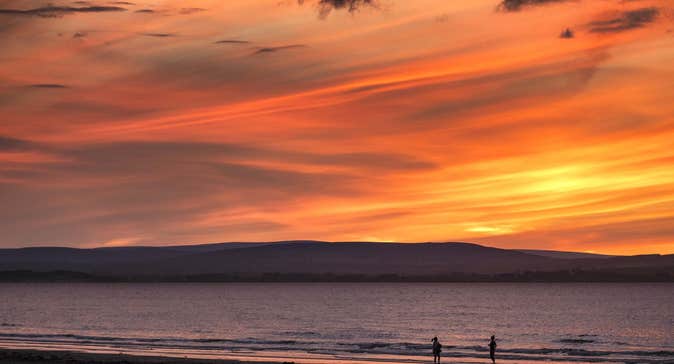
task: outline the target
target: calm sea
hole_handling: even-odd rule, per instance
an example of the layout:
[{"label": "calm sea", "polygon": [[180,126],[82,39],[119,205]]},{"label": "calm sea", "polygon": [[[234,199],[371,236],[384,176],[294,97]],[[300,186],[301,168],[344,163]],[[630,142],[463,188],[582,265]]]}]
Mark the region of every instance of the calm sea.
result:
[{"label": "calm sea", "polygon": [[161,283],[157,284],[0,284],[0,346],[62,349],[203,357],[286,358],[297,360],[373,360],[403,362],[429,362],[431,337],[439,336],[447,362],[485,362],[489,335],[497,335],[499,359],[520,363],[543,361],[653,363],[674,362],[674,284],[395,284],[368,283],[180,284]]}]

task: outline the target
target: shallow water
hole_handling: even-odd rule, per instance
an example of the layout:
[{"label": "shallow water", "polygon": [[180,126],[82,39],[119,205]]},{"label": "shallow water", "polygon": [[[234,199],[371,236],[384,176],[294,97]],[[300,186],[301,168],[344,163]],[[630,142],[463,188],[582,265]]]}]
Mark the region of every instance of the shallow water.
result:
[{"label": "shallow water", "polygon": [[432,284],[366,283],[182,284],[161,283],[157,284],[0,284],[0,346],[67,348],[120,352],[188,354],[192,356],[260,356],[314,359],[336,358],[365,360],[387,358],[396,361],[427,361],[431,337],[438,336],[443,344],[443,356],[463,361],[483,360],[487,354],[488,337],[494,333],[498,338],[498,358],[514,361],[647,362],[674,362],[674,284],[460,284],[448,283]]}]

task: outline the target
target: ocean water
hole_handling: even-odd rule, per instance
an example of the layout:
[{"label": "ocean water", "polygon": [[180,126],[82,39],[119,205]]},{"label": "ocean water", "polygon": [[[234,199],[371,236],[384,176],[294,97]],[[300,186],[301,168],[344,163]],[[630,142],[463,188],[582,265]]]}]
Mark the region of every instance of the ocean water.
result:
[{"label": "ocean water", "polygon": [[506,284],[502,283],[466,284],[373,283],[173,284],[64,284],[0,284],[0,346],[203,357],[226,357],[252,359],[283,358],[298,361],[357,361],[430,362],[431,337],[438,336],[443,345],[443,356],[447,362],[486,362],[488,338],[494,333],[498,343],[497,358],[502,362],[532,362],[547,361],[572,362],[657,363],[674,362],[674,284]]}]

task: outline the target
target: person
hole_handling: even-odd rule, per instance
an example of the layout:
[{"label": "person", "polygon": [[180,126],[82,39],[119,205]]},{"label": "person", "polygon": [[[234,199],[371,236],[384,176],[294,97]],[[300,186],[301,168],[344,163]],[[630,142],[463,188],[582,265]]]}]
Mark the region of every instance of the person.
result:
[{"label": "person", "polygon": [[492,335],[491,338],[489,345],[490,355],[492,362],[493,363],[495,364],[495,352],[497,344],[496,344],[494,335]]},{"label": "person", "polygon": [[436,335],[432,340],[432,350],[434,358],[434,363],[440,363],[440,355],[442,346]]}]

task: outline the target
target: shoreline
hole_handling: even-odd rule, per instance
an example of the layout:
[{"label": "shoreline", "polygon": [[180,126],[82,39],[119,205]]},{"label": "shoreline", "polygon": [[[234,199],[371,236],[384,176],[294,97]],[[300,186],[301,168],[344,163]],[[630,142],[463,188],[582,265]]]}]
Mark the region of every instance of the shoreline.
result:
[{"label": "shoreline", "polygon": [[49,350],[27,349],[0,348],[0,363],[25,364],[47,363],[54,364],[156,364],[268,364],[273,364],[294,363],[291,361],[287,362],[279,361],[249,360],[247,361],[232,359],[175,357],[171,356],[164,356],[136,355],[125,353],[95,353],[67,350]]},{"label": "shoreline", "polygon": [[[336,356],[328,356],[321,358],[305,358],[279,355],[267,356],[258,353],[213,355],[207,357],[191,355],[185,352],[168,353],[164,352],[154,354],[139,352],[100,352],[80,351],[76,349],[58,349],[50,348],[40,349],[15,347],[0,347],[0,364],[411,364],[426,363],[432,360],[431,356],[405,358],[390,356],[351,358]],[[597,358],[586,360],[561,360],[557,359],[545,360],[515,359],[506,355],[496,357],[498,362],[506,364],[539,364],[543,363],[566,364],[611,364],[639,362],[630,360],[625,361],[605,360]],[[487,356],[481,357],[443,356],[441,362],[455,364],[482,364],[490,362]],[[641,363],[663,364],[671,362],[664,360],[646,360]]]},{"label": "shoreline", "polygon": [[383,274],[309,273],[265,273],[243,274],[236,273],[165,275],[141,274],[121,275],[62,270],[50,271],[16,270],[0,270],[0,283],[674,283],[674,267],[651,269],[602,269],[584,270],[580,269],[541,271],[527,271],[489,274],[481,273],[410,274],[387,273]]}]

